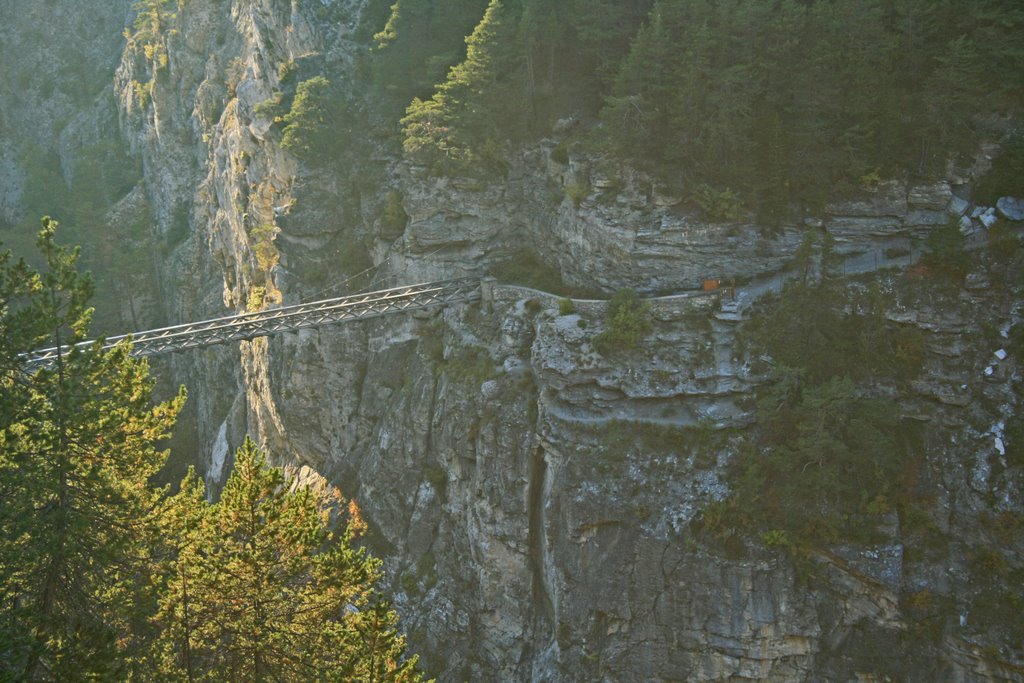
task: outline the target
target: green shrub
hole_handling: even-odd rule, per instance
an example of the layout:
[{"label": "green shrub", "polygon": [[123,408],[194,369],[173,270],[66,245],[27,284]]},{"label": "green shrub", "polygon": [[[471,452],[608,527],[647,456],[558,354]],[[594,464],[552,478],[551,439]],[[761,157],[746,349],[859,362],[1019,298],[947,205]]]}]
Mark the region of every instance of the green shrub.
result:
[{"label": "green shrub", "polygon": [[564,298],[559,300],[559,314],[563,316],[573,314],[575,311],[575,305],[571,298]]},{"label": "green shrub", "polygon": [[574,181],[566,184],[564,189],[566,195],[573,203],[576,208],[579,208],[582,202],[591,192],[591,187],[589,183],[577,181]]},{"label": "green shrub", "polygon": [[497,264],[491,268],[490,274],[503,283],[518,285],[553,293],[566,292],[566,286],[558,270],[540,261],[533,251],[523,250],[515,254],[506,260]]},{"label": "green shrub", "polygon": [[460,382],[471,385],[479,385],[495,376],[495,367],[487,349],[479,346],[471,346],[460,350],[449,358],[446,365],[449,376]]},{"label": "green shrub", "polygon": [[921,369],[925,355],[925,337],[918,328],[899,328],[886,319],[885,311],[892,302],[892,296],[874,285],[862,290],[850,290],[833,282],[824,280],[817,283],[798,283],[787,287],[781,296],[766,301],[751,320],[741,328],[740,339],[770,356],[781,365],[801,369],[813,383],[844,375],[857,380],[870,376],[893,377],[902,380],[912,380]]},{"label": "green shrub", "polygon": [[936,273],[957,281],[961,281],[970,269],[972,264],[971,255],[965,250],[965,239],[956,222],[951,221],[945,225],[932,229],[928,236],[926,243],[926,253],[922,260],[927,267]]},{"label": "green shrub", "polygon": [[1003,142],[1003,151],[994,161],[990,170],[981,178],[975,191],[975,201],[981,204],[993,206],[1000,197],[1007,196],[1024,196],[1024,130],[1016,130]]},{"label": "green shrub", "polygon": [[383,230],[383,235],[389,237],[396,237],[402,234],[408,221],[408,216],[404,209],[402,202],[403,198],[401,193],[397,190],[392,189],[387,193],[381,215],[381,223]]},{"label": "green shrub", "polygon": [[569,161],[568,145],[566,140],[563,140],[554,147],[550,155],[550,159],[555,162],[562,165],[567,165]]},{"label": "green shrub", "polygon": [[608,303],[605,321],[607,329],[595,337],[593,343],[596,350],[605,356],[634,348],[652,331],[649,303],[641,302],[635,290],[625,288],[617,291]]},{"label": "green shrub", "polygon": [[265,272],[269,272],[276,264],[279,258],[279,253],[274,241],[278,229],[272,224],[261,224],[252,228],[251,235],[253,241],[252,249],[260,269]]},{"label": "green shrub", "polygon": [[330,82],[321,75],[298,83],[295,96],[289,111],[281,117],[285,125],[281,144],[282,148],[298,157],[311,162],[323,162],[329,160],[337,153],[338,141],[332,133],[335,122],[336,102],[332,99]]},{"label": "green shrub", "polygon": [[772,529],[761,534],[761,540],[767,548],[780,548],[786,550],[792,549],[794,544],[788,533],[784,530]]},{"label": "green shrub", "polygon": [[256,104],[253,111],[256,117],[265,118],[275,121],[280,121],[285,112],[285,108],[283,105],[283,94],[277,91],[272,97]]},{"label": "green shrub", "polygon": [[247,312],[255,312],[263,309],[266,299],[266,288],[263,286],[254,286],[250,288],[247,299],[246,308]]},{"label": "green shrub", "polygon": [[692,198],[713,221],[728,222],[740,220],[744,214],[743,204],[738,194],[729,188],[717,190],[706,184],[697,185]]},{"label": "green shrub", "polygon": [[294,60],[288,60],[290,61],[280,63],[278,67],[278,73],[279,83],[282,87],[288,85],[295,80],[295,78],[298,72],[298,66]]},{"label": "green shrub", "polygon": [[754,355],[767,355],[775,362],[772,374],[760,390],[754,410],[756,428],[749,432],[732,463],[728,481],[733,492],[726,505],[713,508],[704,526],[719,539],[723,529],[742,534],[760,533],[765,544],[800,551],[844,539],[848,542],[874,542],[878,534],[877,526],[895,507],[901,510],[906,533],[916,535],[912,521],[913,460],[923,447],[920,424],[899,419],[898,400],[862,388],[895,383],[897,391],[920,373],[925,355],[925,335],[915,327],[903,328],[889,322],[886,315],[894,300],[879,284],[851,288],[825,277],[822,281],[788,286],[780,296],[760,306],[742,332]]}]

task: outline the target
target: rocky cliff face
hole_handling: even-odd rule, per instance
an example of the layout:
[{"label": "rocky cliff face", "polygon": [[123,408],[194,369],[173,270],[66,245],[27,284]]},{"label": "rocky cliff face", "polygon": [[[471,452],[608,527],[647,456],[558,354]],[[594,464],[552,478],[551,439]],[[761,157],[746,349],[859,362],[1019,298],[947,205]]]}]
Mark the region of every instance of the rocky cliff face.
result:
[{"label": "rocky cliff face", "polygon": [[17,5],[7,2],[0,10],[0,57],[6,66],[4,78],[0,82],[0,96],[4,103],[0,116],[0,222],[12,225],[22,219],[26,148],[31,145],[45,152],[58,152],[65,177],[71,174],[75,148],[113,136],[117,132],[108,124],[115,113],[110,78],[122,48],[121,33],[129,2],[101,2],[91,11],[88,20],[83,20],[78,10],[67,3]]},{"label": "rocky cliff face", "polygon": [[[374,143],[369,154],[311,168],[281,149],[281,132],[264,106],[295,79],[325,74],[357,103],[361,0],[189,0],[156,34],[127,47],[114,79],[120,129],[144,170],[139,193],[150,207],[162,322],[171,323],[326,296],[367,284],[367,265],[376,285],[479,273],[528,246],[573,286],[607,292],[622,286],[672,296],[652,301],[653,331],[638,350],[612,359],[595,352],[593,339],[603,328],[604,302],[575,300],[571,308],[547,293],[499,285],[491,301],[423,316],[394,317],[174,355],[160,370],[191,389],[181,446],[193,449],[213,489],[225,480],[233,451],[247,431],[268,448],[274,461],[327,477],[360,503],[372,528],[368,541],[385,563],[387,581],[415,648],[440,680],[838,680],[1024,680],[1020,652],[970,610],[976,577],[969,568],[975,538],[997,545],[1000,532],[984,520],[1021,513],[1021,464],[1007,459],[1002,432],[1020,415],[1019,362],[999,345],[1021,314],[1013,301],[985,289],[957,292],[939,301],[901,295],[888,315],[928,336],[928,370],[906,412],[925,421],[937,436],[920,479],[935,500],[930,517],[911,529],[893,514],[881,538],[867,545],[837,546],[812,558],[817,579],[810,583],[787,557],[753,543],[737,557],[700,538],[691,524],[705,505],[728,495],[727,471],[750,415],[746,400],[764,378],[747,357],[737,328],[756,297],[777,287],[807,228],[832,233],[850,274],[914,261],[929,230],[965,213],[963,230],[981,233],[984,211],[972,219],[964,191],[972,169],[955,169],[937,184],[882,183],[799,224],[768,232],[753,222],[711,223],[641,175],[593,158],[551,159],[559,134],[509,159],[507,175],[489,180],[432,177]],[[922,556],[904,550],[933,526],[949,539]],[[729,295],[696,293],[705,277],[737,285]],[[1020,539],[1011,535],[1005,545],[1004,572],[1020,558]],[[402,221],[383,219],[388,195],[400,202]],[[916,622],[922,612],[941,616],[928,634]],[[124,25],[124,3],[110,3],[110,15]],[[0,201],[15,204],[13,188]]]}]

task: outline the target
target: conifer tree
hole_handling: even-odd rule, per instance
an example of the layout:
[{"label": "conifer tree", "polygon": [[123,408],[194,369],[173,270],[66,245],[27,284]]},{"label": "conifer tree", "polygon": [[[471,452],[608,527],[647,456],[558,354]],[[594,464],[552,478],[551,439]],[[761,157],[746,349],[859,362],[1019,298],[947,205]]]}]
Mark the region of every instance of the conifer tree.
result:
[{"label": "conifer tree", "polygon": [[517,101],[515,88],[508,88],[510,74],[518,73],[518,62],[522,52],[514,43],[518,5],[510,0],[491,0],[482,19],[468,38],[466,60],[451,69],[447,78],[430,100],[414,99],[402,120],[405,152],[412,158],[438,166],[440,170],[466,169],[473,165],[486,167],[498,161],[498,153],[504,141],[515,136],[522,122],[514,115],[521,111],[522,103]]},{"label": "conifer tree", "polygon": [[[98,343],[84,345],[90,317],[91,280],[76,271],[78,251],[56,245],[56,222],[44,217],[38,243],[47,267],[41,274],[21,262],[12,265],[8,256],[0,260],[0,385],[4,397],[0,405],[0,658],[2,675],[20,680],[79,680],[87,678],[116,678],[122,674],[146,559],[145,539],[158,494],[148,484],[166,456],[154,446],[168,434],[185,395],[154,407],[151,402],[152,385],[145,362],[129,357],[126,344],[104,353]],[[50,345],[63,348],[52,366],[28,367],[19,354]]]},{"label": "conifer tree", "polygon": [[481,19],[488,0],[398,0],[391,5],[390,14],[382,30],[374,35],[373,60],[376,94],[380,96],[389,110],[397,102],[403,110],[413,96],[429,97],[436,84],[443,81],[449,68],[465,58],[465,39]]},{"label": "conifer tree", "polygon": [[605,85],[614,77],[616,69],[620,67],[623,56],[628,53],[631,40],[651,9],[652,0],[570,0],[568,22],[574,33],[574,46],[593,74],[594,85]]},{"label": "conifer tree", "polygon": [[197,662],[192,650],[197,647],[195,627],[200,621],[204,605],[196,598],[199,581],[197,572],[201,570],[200,559],[204,551],[203,543],[208,517],[208,507],[202,482],[196,475],[192,467],[188,472],[177,495],[164,501],[158,523],[161,534],[158,542],[162,550],[154,564],[157,599],[152,615],[155,632],[139,659],[139,680],[199,680]]},{"label": "conifer tree", "polygon": [[330,83],[324,76],[317,76],[298,84],[291,110],[281,118],[285,124],[281,144],[284,149],[309,160],[320,161],[330,157],[333,150],[331,137],[333,128],[336,122],[333,104],[330,97]]},{"label": "conifer tree", "polygon": [[292,491],[281,470],[267,466],[264,456],[248,438],[236,455],[234,468],[216,505],[203,507],[201,485],[190,475],[170,505],[168,533],[177,537],[177,553],[165,567],[159,613],[156,618],[161,634],[154,656],[162,676],[172,680],[289,681],[342,680],[412,682],[421,680],[414,658],[403,660],[404,639],[396,633],[394,613],[374,595],[373,585],[380,563],[352,544],[360,522],[353,516],[341,534],[328,529],[328,498],[304,487]]}]

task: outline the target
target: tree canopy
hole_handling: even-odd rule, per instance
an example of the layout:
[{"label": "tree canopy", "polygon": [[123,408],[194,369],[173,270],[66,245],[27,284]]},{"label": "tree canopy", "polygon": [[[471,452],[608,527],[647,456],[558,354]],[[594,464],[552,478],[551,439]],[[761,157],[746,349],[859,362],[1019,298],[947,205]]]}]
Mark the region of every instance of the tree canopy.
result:
[{"label": "tree canopy", "polygon": [[[492,0],[466,41],[467,52],[428,97],[417,86],[401,124],[406,155],[447,174],[500,169],[498,149],[531,136],[550,134],[554,119],[568,116],[599,121],[575,138],[591,152],[629,161],[670,185],[734,193],[767,220],[778,220],[796,207],[812,208],[877,176],[927,176],[944,173],[950,154],[974,150],[981,137],[998,137],[1004,116],[1018,117],[1024,104],[1024,73],[1021,69],[1024,10],[1009,0],[980,1],[873,0],[859,3],[787,0],[773,3],[674,0],[564,3],[551,0]],[[378,37],[386,53],[410,7],[397,3],[390,22]],[[474,7],[451,8],[463,20],[473,15]]]},{"label": "tree canopy", "polygon": [[[35,681],[113,680],[163,681],[352,680],[403,682],[421,681],[414,657],[406,657],[395,614],[375,589],[380,563],[354,544],[363,524],[353,503],[340,530],[331,518],[339,516],[340,496],[293,485],[248,439],[240,449],[219,502],[207,503],[201,481],[191,472],[175,495],[151,483],[167,457],[159,444],[168,436],[185,398],[184,389],[173,400],[155,403],[146,361],[132,357],[127,343],[103,352],[101,342],[88,343],[92,279],[77,272],[78,251],[56,244],[56,222],[44,217],[38,241],[45,267],[41,272],[0,251],[0,511],[0,679]],[[26,364],[24,354],[47,346],[62,348],[54,364]]]}]

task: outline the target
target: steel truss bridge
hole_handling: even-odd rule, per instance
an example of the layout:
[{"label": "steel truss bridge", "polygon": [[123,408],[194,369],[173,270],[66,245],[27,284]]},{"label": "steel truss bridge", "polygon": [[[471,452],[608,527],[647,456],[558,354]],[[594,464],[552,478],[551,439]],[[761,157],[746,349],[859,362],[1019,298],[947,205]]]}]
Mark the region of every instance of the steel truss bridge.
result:
[{"label": "steel truss bridge", "polygon": [[[257,338],[279,333],[434,308],[481,299],[481,279],[465,278],[405,286],[247,313],[111,337],[104,340],[103,349],[108,350],[127,339],[132,343],[131,356],[150,356],[230,342]],[[73,347],[63,346],[39,350],[22,356],[28,365],[52,365],[61,354],[67,354]],[[78,342],[74,347],[91,347],[95,341]]]}]

